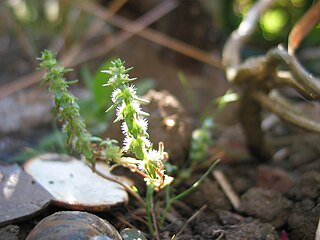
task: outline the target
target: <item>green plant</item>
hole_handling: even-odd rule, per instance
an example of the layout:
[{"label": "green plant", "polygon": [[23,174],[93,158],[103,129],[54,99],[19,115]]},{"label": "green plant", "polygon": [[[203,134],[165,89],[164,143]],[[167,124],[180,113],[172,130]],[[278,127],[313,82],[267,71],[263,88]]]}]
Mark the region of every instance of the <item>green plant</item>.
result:
[{"label": "green plant", "polygon": [[138,97],[136,93],[136,89],[134,85],[129,85],[135,78],[130,79],[128,73],[132,68],[127,69],[123,66],[123,62],[119,59],[118,60],[113,61],[111,67],[103,72],[110,74],[111,76],[107,84],[102,85],[105,86],[110,86],[114,89],[111,98],[113,103],[107,111],[116,108],[116,113],[117,117],[114,122],[123,121],[121,128],[124,135],[125,135],[123,151],[126,152],[134,152],[136,159],[140,159],[139,167],[145,171],[141,173],[145,177],[146,181],[157,189],[170,183],[172,179],[164,174],[164,167],[163,162],[167,160],[168,156],[164,149],[164,145],[160,141],[158,150],[153,149],[147,132],[148,122],[146,118],[149,114],[141,110],[140,103],[148,103],[148,101]]},{"label": "green plant", "polygon": [[[108,78],[112,76],[101,71],[107,69],[108,69],[112,66],[112,62],[116,58],[112,57],[101,64],[98,69],[93,72],[92,73],[86,65],[80,68],[80,75],[83,83],[85,84],[85,88],[89,91],[89,96],[84,99],[79,99],[80,113],[84,119],[90,132],[97,135],[104,133],[109,126],[109,123],[115,113],[112,111],[105,113],[105,106],[112,104],[111,98],[106,98],[106,96],[111,96],[113,89],[110,87],[101,87],[105,82],[107,77]],[[150,89],[155,85],[152,79],[144,79],[137,83],[136,86],[138,95],[143,95]]]},{"label": "green plant", "polygon": [[[49,83],[49,91],[54,94],[55,111],[59,120],[63,123],[63,131],[67,137],[67,143],[76,151],[84,155],[85,159],[91,164],[93,170],[95,170],[95,162],[101,159],[114,166],[119,165],[127,167],[143,176],[148,185],[157,190],[165,186],[171,182],[173,178],[166,175],[163,163],[169,157],[165,151],[163,143],[159,143],[159,150],[153,149],[147,131],[148,122],[145,117],[149,115],[141,110],[140,103],[147,103],[147,101],[138,97],[134,85],[129,85],[134,79],[130,79],[127,73],[131,69],[125,69],[123,62],[119,59],[112,61],[111,67],[103,72],[110,74],[111,76],[105,86],[110,86],[113,88],[112,99],[113,104],[107,111],[116,108],[117,112],[117,117],[115,121],[123,121],[122,130],[125,136],[124,145],[122,148],[118,146],[116,141],[108,139],[103,140],[90,134],[86,129],[86,125],[80,115],[79,106],[76,102],[77,98],[67,91],[69,86],[77,81],[65,81],[64,74],[70,71],[58,63],[53,52],[45,50],[39,59],[41,61],[40,68],[47,70],[43,79],[43,83]],[[136,158],[127,157],[123,154],[133,152]]]},{"label": "green plant", "polygon": [[[138,196],[135,197],[146,207],[146,214],[149,230],[151,235],[157,235],[157,218],[154,212],[153,196],[155,191],[168,186],[172,182],[173,178],[165,174],[164,163],[169,155],[164,151],[164,145],[160,141],[158,150],[153,149],[147,130],[148,122],[146,118],[149,114],[142,111],[140,104],[147,104],[147,101],[137,96],[136,89],[132,82],[136,79],[130,79],[128,73],[132,68],[126,69],[123,65],[124,63],[119,59],[112,61],[109,69],[102,72],[109,74],[110,78],[104,86],[113,88],[111,96],[112,104],[107,110],[116,109],[116,117],[115,122],[122,121],[122,129],[125,139],[122,148],[118,145],[117,141],[110,139],[103,140],[90,134],[86,129],[86,125],[80,115],[78,104],[76,102],[77,98],[67,91],[69,86],[77,81],[66,82],[64,74],[70,71],[58,63],[53,52],[45,50],[40,58],[40,68],[47,70],[43,79],[43,83],[49,83],[49,91],[54,94],[55,111],[59,120],[63,123],[63,130],[66,134],[68,142],[74,150],[82,154],[91,165],[93,171],[102,176],[100,172],[94,168],[97,160],[101,160],[105,161],[113,167],[119,165],[127,167],[143,176],[147,184],[146,203]],[[174,203],[196,189],[203,180],[212,170],[219,161],[215,161],[198,181],[182,193],[170,196],[169,188],[166,188],[166,205],[164,210],[158,217],[162,226],[169,210]],[[133,153],[135,158],[124,156],[129,153]],[[126,189],[135,195],[130,188]]]}]

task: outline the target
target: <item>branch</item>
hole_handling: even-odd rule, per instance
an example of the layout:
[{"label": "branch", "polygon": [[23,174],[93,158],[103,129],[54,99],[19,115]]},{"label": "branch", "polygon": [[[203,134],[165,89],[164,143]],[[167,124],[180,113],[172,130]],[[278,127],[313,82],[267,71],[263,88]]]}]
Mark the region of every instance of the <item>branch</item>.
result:
[{"label": "branch", "polygon": [[95,168],[94,172],[101,177],[107,180],[112,181],[119,184],[123,187],[124,187],[126,191],[132,195],[144,208],[146,205],[146,204],[142,198],[141,198],[139,194],[138,194],[126,183],[123,180],[116,177],[113,177],[109,175],[107,175],[100,171],[96,169]]},{"label": "branch", "polygon": [[231,35],[227,41],[224,47],[223,52],[223,64],[228,72],[229,70],[237,72],[237,68],[240,63],[240,49],[254,31],[257,23],[261,15],[269,9],[273,4],[277,0],[260,0],[251,8],[242,22],[238,28]]},{"label": "branch", "polygon": [[274,90],[268,95],[262,92],[253,92],[253,96],[261,105],[281,118],[285,121],[307,130],[315,132],[320,134],[320,124],[303,116],[298,110],[291,106],[291,104],[275,90]]},{"label": "branch", "polygon": [[287,86],[291,87],[295,89],[306,97],[309,98],[309,94],[303,86],[294,79],[290,71],[277,71],[274,81],[277,86]]},{"label": "branch", "polygon": [[267,55],[268,62],[281,63],[287,66],[295,80],[303,86],[306,90],[308,94],[312,99],[316,99],[319,98],[320,92],[320,79],[315,77],[310,73],[306,70],[303,67],[298,61],[296,57],[293,55],[294,56],[289,55],[287,51],[282,46],[278,46],[280,47],[272,49],[267,53],[266,57]]}]

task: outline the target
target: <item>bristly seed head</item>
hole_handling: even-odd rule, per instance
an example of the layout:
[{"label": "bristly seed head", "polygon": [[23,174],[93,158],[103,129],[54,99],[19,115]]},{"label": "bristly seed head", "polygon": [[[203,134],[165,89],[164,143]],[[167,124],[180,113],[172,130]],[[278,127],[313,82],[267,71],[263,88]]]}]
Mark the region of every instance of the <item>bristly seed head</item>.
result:
[{"label": "bristly seed head", "polygon": [[165,179],[163,162],[167,157],[167,153],[164,152],[163,147],[158,151],[153,149],[147,132],[148,126],[148,122],[146,118],[149,114],[141,110],[140,103],[147,103],[150,102],[138,97],[135,85],[130,85],[128,83],[136,79],[130,79],[128,73],[132,68],[125,69],[124,64],[120,59],[110,62],[113,64],[108,70],[102,71],[112,75],[104,86],[110,86],[114,88],[111,98],[113,105],[108,109],[116,108],[116,117],[115,122],[124,120],[121,126],[122,133],[124,134],[125,138],[123,142],[123,149],[125,153],[130,151],[134,153],[137,159],[141,160],[141,164],[138,166],[144,166],[142,170],[151,178],[148,181],[154,185],[157,189],[163,187],[164,177]]}]

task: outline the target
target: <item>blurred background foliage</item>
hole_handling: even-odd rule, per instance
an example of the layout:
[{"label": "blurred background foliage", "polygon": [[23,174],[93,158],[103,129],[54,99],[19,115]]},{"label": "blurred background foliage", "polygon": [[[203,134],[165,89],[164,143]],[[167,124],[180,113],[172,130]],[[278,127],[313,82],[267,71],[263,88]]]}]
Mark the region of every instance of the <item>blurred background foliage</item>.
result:
[{"label": "blurred background foliage", "polygon": [[[9,36],[18,40],[25,46],[23,50],[29,52],[28,56],[38,56],[46,41],[56,39],[54,45],[63,48],[67,48],[80,39],[84,29],[89,28],[94,20],[94,16],[82,12],[67,0],[5,0],[0,3],[2,20],[0,24],[0,31],[1,35]],[[213,42],[216,47],[218,43],[221,49],[226,38],[239,24],[250,7],[254,4],[255,0],[199,0],[195,1],[185,0],[180,3],[190,7],[197,5],[196,10],[201,12],[198,17],[206,18],[206,41]],[[314,0],[279,0],[274,7],[263,15],[259,23],[259,29],[250,44],[253,52],[267,49],[279,43],[286,43],[290,31],[295,22],[304,14],[309,7],[313,4]],[[141,12],[146,11],[148,7],[159,1],[147,1],[148,3],[137,0],[128,0],[120,11],[128,16],[133,17],[138,17]],[[305,40],[301,48],[308,47],[301,53],[303,58],[307,61],[316,59],[315,54],[307,54],[314,51],[309,49],[317,46],[320,33],[320,25],[318,25]],[[113,1],[101,0],[96,2],[102,6],[107,6]],[[107,25],[102,29],[104,33],[110,31],[111,27]],[[180,37],[187,41],[186,37],[182,33]],[[184,27],[190,32],[194,29],[188,29],[188,24]],[[1,38],[2,43],[9,40]],[[176,22],[178,32],[179,30],[179,23]],[[172,14],[178,14],[179,12],[173,12]],[[252,54],[249,50],[247,54]],[[24,41],[27,37],[28,42]],[[195,11],[194,8],[189,11]]]},{"label": "blurred background foliage", "polygon": [[[57,33],[63,31],[67,34],[66,25],[72,26],[72,34],[69,35],[70,39],[75,41],[81,34],[82,30],[89,26],[93,16],[82,13],[71,5],[68,0],[5,0],[1,2],[12,15],[7,19],[3,18],[1,29],[3,32],[6,23],[10,23],[6,26],[12,27],[6,31],[10,31],[15,36],[15,24],[23,26],[31,40],[35,41],[41,37],[45,36],[48,38],[56,36]],[[260,22],[260,32],[257,36],[266,40],[276,42],[285,42],[289,32],[293,25],[306,11],[312,4],[315,0],[279,0],[274,7],[262,16]],[[212,26],[220,30],[223,35],[226,36],[237,27],[248,10],[256,1],[252,0],[198,0],[199,4],[212,20]],[[320,25],[310,34],[306,42],[309,43],[315,43],[320,32]],[[142,7],[138,5],[142,2],[132,0],[127,4],[138,9]],[[102,5],[108,5],[109,1],[97,1]],[[38,48],[34,44],[33,48]],[[2,12],[7,11],[3,9]]]},{"label": "blurred background foliage", "polygon": [[[33,72],[37,66],[36,58],[44,48],[55,49],[61,55],[78,43],[87,38],[91,40],[81,45],[80,52],[91,46],[107,44],[106,36],[118,33],[119,29],[110,24],[105,24],[93,14],[81,10],[76,5],[85,2],[94,2],[103,8],[108,8],[115,3],[121,6],[115,13],[128,19],[135,20],[161,2],[163,0],[98,0],[94,1],[84,0],[75,1],[65,0],[1,0],[0,5],[0,73],[0,84],[4,84],[29,72]],[[224,43],[232,31],[237,28],[250,7],[254,4],[257,0],[180,0],[177,8],[154,23],[150,27],[166,35],[190,44],[195,47],[220,56]],[[293,26],[316,0],[278,0],[274,7],[265,13],[260,19],[258,29],[247,45],[243,50],[244,57],[261,54],[280,43],[287,44],[288,36]],[[107,77],[99,72],[103,68],[107,68],[112,58],[112,54],[96,62],[86,62],[77,66],[75,73],[71,73],[70,79],[79,78],[81,84],[89,90],[90,96],[80,102],[82,112],[91,130],[95,133],[103,132],[107,126],[106,121],[107,117],[104,112],[106,104],[106,95],[110,94],[110,89],[100,87]],[[320,23],[304,40],[297,53],[304,65],[313,73],[320,75],[320,49],[319,45]],[[154,81],[149,79],[145,80],[141,79],[137,87],[141,94],[154,87]],[[89,30],[98,24],[103,26],[100,30],[91,35]],[[57,133],[56,137],[57,143],[62,139]],[[180,73],[180,82],[184,79]],[[137,56],[138,59],[144,56]]]}]

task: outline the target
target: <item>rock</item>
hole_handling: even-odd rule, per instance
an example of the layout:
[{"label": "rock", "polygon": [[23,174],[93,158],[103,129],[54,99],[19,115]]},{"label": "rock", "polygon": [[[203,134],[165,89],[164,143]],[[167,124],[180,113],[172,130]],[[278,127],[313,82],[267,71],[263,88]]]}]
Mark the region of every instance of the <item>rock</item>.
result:
[{"label": "rock", "polygon": [[98,217],[98,216],[89,213],[76,211],[65,211],[63,212],[58,212],[45,218],[38,223],[35,228],[31,231],[26,240],[46,240],[69,239],[85,240],[89,239],[112,240],[120,240],[122,239],[120,235],[116,229],[107,221]]},{"label": "rock", "polygon": [[50,202],[54,197],[39,184],[31,177],[27,174],[17,165],[0,165],[0,226],[2,226],[13,223],[25,220],[29,218],[38,213],[49,205]]},{"label": "rock", "polygon": [[246,193],[241,196],[241,205],[239,209],[250,216],[256,217],[263,222],[268,222],[277,227],[284,225],[289,215],[293,205],[292,202],[284,197],[279,193],[272,190],[266,190],[259,188],[250,188]]},{"label": "rock", "polygon": [[256,184],[258,188],[259,187],[265,189],[271,189],[281,193],[288,193],[294,185],[294,181],[292,177],[286,172],[280,168],[276,168],[265,165],[262,165],[257,168]]},{"label": "rock", "polygon": [[[39,156],[29,160],[24,165],[25,171],[35,178],[45,189],[52,194],[53,198],[52,202],[57,205],[76,210],[104,211],[112,207],[128,203],[128,195],[124,188],[118,183],[105,179],[94,173],[92,171],[84,162],[68,156],[48,153]],[[108,176],[114,178],[115,176],[111,174],[107,165],[98,162],[96,165],[96,169]],[[121,179],[129,185],[132,183],[127,179],[123,178],[117,176],[118,179]]]}]

